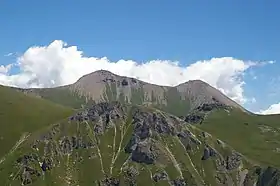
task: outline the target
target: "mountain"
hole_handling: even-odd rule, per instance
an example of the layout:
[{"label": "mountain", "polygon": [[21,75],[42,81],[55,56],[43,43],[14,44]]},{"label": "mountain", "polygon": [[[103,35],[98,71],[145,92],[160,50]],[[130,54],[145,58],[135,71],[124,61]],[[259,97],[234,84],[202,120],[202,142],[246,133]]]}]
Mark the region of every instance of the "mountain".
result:
[{"label": "mountain", "polygon": [[0,179],[1,185],[80,185],[159,185],[245,185],[270,186],[280,184],[280,171],[271,167],[263,168],[211,134],[204,132],[195,126],[189,124],[177,117],[154,108],[145,106],[138,106],[116,102],[102,102],[93,105],[81,111],[66,119],[43,128],[27,137],[20,147],[15,150],[12,155],[0,164]]},{"label": "mountain", "polygon": [[[280,167],[280,160],[278,160],[280,146],[279,115],[267,116],[256,115],[249,112],[217,90],[205,82],[198,80],[192,80],[174,87],[160,86],[151,84],[132,78],[119,76],[107,71],[101,70],[84,76],[79,79],[76,83],[62,87],[38,89],[19,89],[20,91],[40,97],[69,107],[78,108],[105,101],[109,102],[116,101],[123,103],[135,105],[144,105],[156,108],[179,117],[189,123],[196,125],[203,130],[212,134],[225,141],[239,151],[260,164]],[[270,159],[263,155],[264,152],[269,154]]]},{"label": "mountain", "polygon": [[8,87],[0,86],[0,128],[1,126],[0,135],[0,164],[7,158],[8,158],[11,153],[33,132],[52,123],[64,118],[74,113],[73,109],[62,106],[49,101],[23,94]]},{"label": "mountain", "polygon": [[[9,185],[27,184],[40,185],[89,185],[95,183],[101,185],[127,185],[133,183],[155,185],[161,184],[186,185],[275,185],[279,184],[280,152],[280,136],[279,115],[264,116],[251,113],[205,82],[198,80],[192,80],[174,87],[153,85],[133,78],[119,76],[107,71],[101,70],[81,77],[75,84],[52,88],[32,89],[6,88],[7,90],[30,99],[53,105],[37,115],[29,115],[28,119],[20,118],[26,122],[32,120],[37,124],[23,140],[19,140],[21,144],[15,143],[27,129],[20,127],[15,138],[12,133],[17,129],[8,129],[5,136],[11,136],[11,142],[4,154],[11,150],[0,163],[0,180]],[[66,117],[74,112],[78,113],[67,119],[58,121],[63,117],[53,118],[55,114],[60,114],[62,109]],[[28,106],[24,101],[18,105]],[[51,107],[59,107],[58,111]],[[5,108],[2,113],[7,114]],[[13,124],[14,128],[19,124]]]},{"label": "mountain", "polygon": [[75,108],[79,108],[83,105],[88,105],[95,103],[106,101],[119,101],[123,103],[135,104],[139,105],[148,104],[178,116],[183,116],[190,111],[198,107],[203,103],[217,103],[224,104],[231,107],[238,108],[245,111],[241,106],[227,97],[218,90],[203,81],[197,80],[188,81],[175,87],[161,86],[151,84],[132,78],[120,76],[104,70],[99,70],[80,78],[76,83],[69,85],[55,88],[41,89],[20,89],[27,93],[36,95],[63,105]]}]

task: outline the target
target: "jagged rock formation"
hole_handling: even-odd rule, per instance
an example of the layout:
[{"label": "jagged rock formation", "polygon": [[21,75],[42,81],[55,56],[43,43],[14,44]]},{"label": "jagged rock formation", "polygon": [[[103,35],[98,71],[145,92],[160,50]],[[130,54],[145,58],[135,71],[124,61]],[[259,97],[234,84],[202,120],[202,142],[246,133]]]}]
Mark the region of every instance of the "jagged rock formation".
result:
[{"label": "jagged rock formation", "polygon": [[37,185],[48,182],[52,185],[90,185],[94,184],[105,185],[150,185],[154,184],[179,186],[184,185],[252,185],[256,183],[260,185],[268,184],[268,180],[278,183],[279,179],[274,176],[279,174],[277,169],[269,169],[254,168],[252,163],[241,154],[225,144],[220,142],[214,137],[204,132],[176,117],[156,109],[140,106],[125,105],[118,102],[102,102],[85,109],[67,119],[31,135],[23,145],[13,155],[0,164],[0,185],[29,185],[33,184]]}]

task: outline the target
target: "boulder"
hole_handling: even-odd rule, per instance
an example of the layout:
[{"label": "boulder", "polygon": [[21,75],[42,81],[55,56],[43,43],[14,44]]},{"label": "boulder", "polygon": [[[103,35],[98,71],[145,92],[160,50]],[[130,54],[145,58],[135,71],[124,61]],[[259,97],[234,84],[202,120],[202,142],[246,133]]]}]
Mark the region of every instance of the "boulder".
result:
[{"label": "boulder", "polygon": [[185,180],[180,178],[173,180],[170,182],[172,186],[186,186],[187,184]]},{"label": "boulder", "polygon": [[153,175],[153,179],[156,183],[157,182],[161,180],[167,180],[168,178],[168,176],[166,172],[158,172]]},{"label": "boulder", "polygon": [[149,140],[145,140],[137,144],[136,149],[132,151],[132,155],[131,157],[132,161],[134,161],[140,163],[151,164],[155,163],[156,160],[158,155],[155,146],[155,144]]}]

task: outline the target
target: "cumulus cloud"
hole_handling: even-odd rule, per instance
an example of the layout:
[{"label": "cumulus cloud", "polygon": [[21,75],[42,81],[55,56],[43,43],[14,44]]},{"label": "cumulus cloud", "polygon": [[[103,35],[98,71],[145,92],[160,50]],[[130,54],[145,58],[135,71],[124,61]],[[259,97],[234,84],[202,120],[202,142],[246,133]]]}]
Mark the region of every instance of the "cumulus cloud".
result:
[{"label": "cumulus cloud", "polygon": [[248,100],[244,95],[244,91],[243,87],[245,83],[243,79],[243,75],[248,68],[255,66],[260,66],[274,63],[273,61],[263,62],[244,61],[230,57],[214,58],[207,60],[198,61],[186,66],[182,66],[178,61],[160,60],[153,60],[141,64],[131,60],[110,61],[107,57],[100,58],[83,56],[83,52],[78,50],[77,46],[69,46],[64,41],[56,40],[47,46],[35,46],[30,48],[19,57],[15,65],[19,67],[19,73],[11,75],[4,73],[0,74],[0,83],[6,85],[21,87],[52,87],[74,83],[79,78],[84,75],[100,69],[107,70],[119,75],[137,78],[144,81],[160,85],[166,85],[173,86],[194,79],[200,79],[217,88],[234,100],[242,104]]},{"label": "cumulus cloud", "polygon": [[264,110],[262,110],[259,112],[257,113],[260,114],[268,115],[271,114],[279,114],[280,112],[280,101],[279,103],[273,104],[271,106],[270,105],[268,109]]}]

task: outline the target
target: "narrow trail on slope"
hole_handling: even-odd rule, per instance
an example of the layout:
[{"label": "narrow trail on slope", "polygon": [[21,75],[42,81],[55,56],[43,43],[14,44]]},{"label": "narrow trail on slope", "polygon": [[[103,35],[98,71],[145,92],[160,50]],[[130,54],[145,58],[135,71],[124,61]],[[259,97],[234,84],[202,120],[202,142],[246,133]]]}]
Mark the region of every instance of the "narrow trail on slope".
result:
[{"label": "narrow trail on slope", "polygon": [[[131,123],[129,123],[127,127],[126,126],[125,130],[123,129],[124,127],[121,129],[121,141],[120,139],[118,150],[116,154],[115,155],[114,160],[113,158],[110,168],[111,175],[112,174],[112,170],[115,163],[117,159],[118,158],[121,151],[122,147],[123,140],[129,129],[131,125]],[[128,121],[124,122],[124,124],[127,123],[127,122]],[[126,125],[122,125],[124,126]]]},{"label": "narrow trail on slope", "polygon": [[166,144],[165,149],[168,153],[168,155],[170,158],[174,166],[177,170],[179,173],[181,178],[183,178],[183,175],[180,167],[179,164],[176,159],[172,153],[169,149],[167,145]]},{"label": "narrow trail on slope", "polygon": [[186,156],[187,156],[190,163],[191,167],[188,167],[188,168],[193,170],[195,173],[197,177],[201,183],[201,184],[205,184],[201,176],[195,167],[195,166],[192,161],[182,142],[180,141],[178,137],[176,137],[176,139],[185,151]]},{"label": "narrow trail on slope", "polygon": [[[85,122],[87,125],[88,130],[89,130],[91,135],[90,138],[95,144],[97,144],[97,140],[95,140],[96,137],[88,122],[86,120]],[[96,145],[97,151],[99,157],[101,168],[102,173],[105,174],[104,167],[103,168],[102,154],[101,156],[100,150],[98,146],[99,145]]]},{"label": "narrow trail on slope", "polygon": [[115,124],[113,124],[114,128],[114,132],[113,145],[113,153],[111,161],[110,170],[110,174],[112,174],[112,171],[115,157],[116,153],[115,152],[115,145],[116,141],[117,129]]}]

